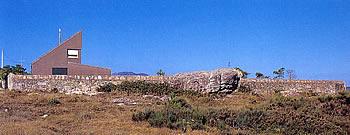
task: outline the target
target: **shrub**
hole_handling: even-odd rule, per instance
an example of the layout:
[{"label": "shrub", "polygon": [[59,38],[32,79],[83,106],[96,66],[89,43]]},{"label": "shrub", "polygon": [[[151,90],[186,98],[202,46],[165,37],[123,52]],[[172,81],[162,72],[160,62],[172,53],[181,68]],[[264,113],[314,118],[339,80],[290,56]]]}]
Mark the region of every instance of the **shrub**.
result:
[{"label": "shrub", "polygon": [[59,92],[57,88],[53,88],[49,91],[53,93],[58,93]]},{"label": "shrub", "polygon": [[182,129],[185,133],[189,127],[193,130],[201,130],[206,129],[206,125],[213,127],[218,127],[219,130],[226,130],[226,120],[231,122],[233,121],[228,119],[233,116],[231,112],[224,109],[216,110],[206,110],[199,108],[194,108],[183,99],[178,99],[177,97],[173,97],[165,104],[163,109],[159,111],[150,111],[150,109],[147,109],[143,112],[138,112],[132,115],[132,120],[137,121],[148,121],[152,127],[166,127],[172,129]]},{"label": "shrub", "polygon": [[146,81],[125,81],[115,86],[116,89],[121,91],[125,91],[129,93],[131,92],[134,93],[141,93],[145,95],[148,94],[158,95],[159,96],[164,95],[168,95],[173,94],[177,96],[183,95],[188,96],[201,96],[202,94],[196,91],[190,90],[180,90],[174,89],[168,86],[167,84],[163,83],[150,83]]},{"label": "shrub", "polygon": [[48,99],[48,104],[55,105],[56,104],[60,104],[60,103],[57,99],[53,98],[49,100]]},{"label": "shrub", "polygon": [[266,121],[266,112],[262,111],[264,110],[254,109],[251,108],[247,110],[240,113],[235,119],[235,121],[240,129],[252,129],[254,130],[258,128],[261,128],[261,124]]},{"label": "shrub", "polygon": [[247,93],[251,93],[252,91],[249,87],[249,86],[244,85],[240,85],[240,86],[237,90],[237,92]]},{"label": "shrub", "polygon": [[183,99],[179,99],[174,96],[168,101],[160,111],[154,111],[146,110],[142,112],[135,113],[133,116],[133,121],[148,121],[152,127],[167,127],[171,129],[182,129],[185,133],[189,127],[194,130],[204,130],[208,127],[214,127],[222,131],[230,131],[230,129],[247,130],[252,131],[257,134],[263,133],[292,134],[350,134],[350,118],[350,92],[342,92],[337,95],[322,96],[317,98],[313,97],[286,97],[279,94],[268,102],[240,111],[234,111],[227,109],[208,109],[194,108]]},{"label": "shrub", "polygon": [[152,110],[148,108],[143,112],[140,112],[142,111],[133,114],[132,119],[134,121],[145,121],[149,119],[149,118],[155,114],[155,111]]},{"label": "shrub", "polygon": [[169,100],[168,101],[165,105],[165,107],[169,107],[184,108],[191,108],[193,107],[189,104],[183,99],[178,99],[177,97],[173,97],[175,98],[172,98]]},{"label": "shrub", "polygon": [[320,93],[318,93],[313,90],[309,90],[307,91],[299,92],[300,95],[303,96],[307,97],[320,96]]},{"label": "shrub", "polygon": [[149,124],[154,127],[160,127],[158,128],[164,127],[167,121],[163,115],[161,113],[157,112],[158,113],[154,113],[148,120]]},{"label": "shrub", "polygon": [[344,124],[350,122],[350,119],[337,119],[341,116],[344,118],[350,115],[348,107],[349,108],[350,106],[346,106],[343,101],[345,97],[337,98],[342,96],[341,95],[335,96],[330,96],[315,98],[293,97],[286,97],[279,95],[266,104],[261,105],[251,108],[245,110],[241,112],[236,116],[235,116],[233,125],[237,125],[235,127],[239,129],[247,130],[251,130],[258,133],[267,133],[290,134],[346,134],[350,133],[348,124]]},{"label": "shrub", "polygon": [[173,89],[168,87],[166,84],[162,83],[149,83],[145,81],[125,81],[120,84],[116,85],[116,87],[118,90],[130,92],[136,93],[149,94],[161,95],[164,94],[169,94],[173,91],[176,91]]},{"label": "shrub", "polygon": [[112,83],[107,83],[103,85],[100,85],[97,89],[98,92],[111,92],[115,90],[117,86]]},{"label": "shrub", "polygon": [[222,131],[227,130],[226,126],[227,126],[225,122],[226,121],[220,120],[217,125],[217,129],[222,130]]}]

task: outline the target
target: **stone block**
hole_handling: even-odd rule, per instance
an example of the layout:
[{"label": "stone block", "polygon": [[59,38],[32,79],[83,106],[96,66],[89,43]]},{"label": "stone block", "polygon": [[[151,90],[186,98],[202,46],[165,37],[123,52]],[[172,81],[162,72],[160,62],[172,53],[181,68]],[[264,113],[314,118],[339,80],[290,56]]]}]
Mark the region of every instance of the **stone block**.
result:
[{"label": "stone block", "polygon": [[37,82],[37,85],[41,86],[46,85],[48,84],[45,82]]}]

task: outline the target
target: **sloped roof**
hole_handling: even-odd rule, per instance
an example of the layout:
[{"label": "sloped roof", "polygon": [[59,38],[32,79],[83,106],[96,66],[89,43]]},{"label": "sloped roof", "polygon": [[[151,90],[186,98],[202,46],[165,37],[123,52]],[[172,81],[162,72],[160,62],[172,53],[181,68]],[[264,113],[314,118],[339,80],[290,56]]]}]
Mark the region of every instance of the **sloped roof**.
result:
[{"label": "sloped roof", "polygon": [[33,64],[39,61],[46,56],[52,52],[57,48],[64,44],[66,42],[78,35],[83,31],[81,29],[80,31],[76,33],[67,39],[63,41],[63,42],[52,49],[44,54],[44,55],[41,56],[36,60],[31,64]]}]

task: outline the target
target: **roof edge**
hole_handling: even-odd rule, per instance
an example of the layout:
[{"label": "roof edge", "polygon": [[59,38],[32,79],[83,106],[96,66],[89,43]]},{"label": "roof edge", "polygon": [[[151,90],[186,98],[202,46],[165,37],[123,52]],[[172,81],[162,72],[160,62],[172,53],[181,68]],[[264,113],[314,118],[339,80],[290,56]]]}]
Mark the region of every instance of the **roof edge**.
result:
[{"label": "roof edge", "polygon": [[68,62],[68,64],[80,65],[85,66],[91,67],[104,69],[111,70],[111,68],[107,68],[95,66],[82,64],[72,62]]}]

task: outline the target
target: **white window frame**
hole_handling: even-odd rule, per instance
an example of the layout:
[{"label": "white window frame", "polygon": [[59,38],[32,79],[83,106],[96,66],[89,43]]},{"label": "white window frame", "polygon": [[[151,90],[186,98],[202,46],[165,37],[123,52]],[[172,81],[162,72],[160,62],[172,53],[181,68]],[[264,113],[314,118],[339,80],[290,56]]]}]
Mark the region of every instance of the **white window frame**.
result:
[{"label": "white window frame", "polygon": [[68,49],[67,52],[67,57],[70,58],[79,58],[79,50],[75,49]]}]

